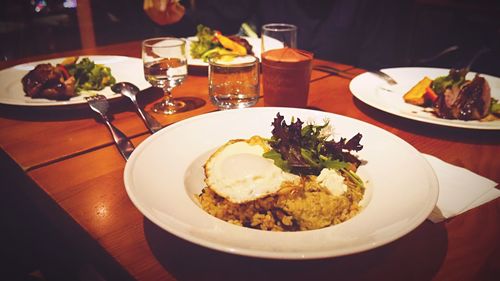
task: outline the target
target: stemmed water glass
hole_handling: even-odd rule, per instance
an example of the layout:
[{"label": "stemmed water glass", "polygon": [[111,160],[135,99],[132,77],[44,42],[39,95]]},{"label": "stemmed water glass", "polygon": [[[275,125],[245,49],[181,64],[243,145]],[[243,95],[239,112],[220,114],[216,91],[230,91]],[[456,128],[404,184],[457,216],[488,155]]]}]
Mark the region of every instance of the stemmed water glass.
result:
[{"label": "stemmed water glass", "polygon": [[152,86],[162,88],[164,92],[164,97],[162,101],[154,104],[152,110],[157,113],[168,114],[172,114],[188,110],[186,102],[179,99],[174,99],[171,93],[172,89],[181,84],[187,76],[186,42],[182,39],[169,37],[156,38],[148,39],[142,42],[142,56],[145,78]]}]

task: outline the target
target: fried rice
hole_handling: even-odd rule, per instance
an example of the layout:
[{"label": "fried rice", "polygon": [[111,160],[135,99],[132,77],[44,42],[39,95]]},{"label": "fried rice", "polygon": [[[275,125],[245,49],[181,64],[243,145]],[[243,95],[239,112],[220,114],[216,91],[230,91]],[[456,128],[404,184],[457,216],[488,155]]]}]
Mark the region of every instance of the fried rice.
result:
[{"label": "fried rice", "polygon": [[270,231],[300,231],[318,229],[344,222],[359,213],[361,209],[360,203],[365,191],[364,185],[353,181],[346,175],[344,171],[340,171],[344,178],[344,182],[347,186],[347,190],[342,195],[333,195],[316,181],[316,175],[302,176],[299,184],[288,182],[283,183],[278,192],[255,200],[239,204],[231,202],[215,193],[211,188],[205,187],[197,197],[202,209],[214,216],[225,221],[241,226]]}]

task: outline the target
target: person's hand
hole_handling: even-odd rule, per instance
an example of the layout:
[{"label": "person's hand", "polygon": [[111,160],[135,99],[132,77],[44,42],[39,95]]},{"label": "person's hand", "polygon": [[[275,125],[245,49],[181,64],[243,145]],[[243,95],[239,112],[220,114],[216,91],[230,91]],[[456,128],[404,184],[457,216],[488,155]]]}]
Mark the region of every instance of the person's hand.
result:
[{"label": "person's hand", "polygon": [[144,0],[144,4],[143,8],[147,15],[156,23],[160,25],[164,25],[176,23],[182,18],[185,13],[185,7],[180,4],[178,0]]}]

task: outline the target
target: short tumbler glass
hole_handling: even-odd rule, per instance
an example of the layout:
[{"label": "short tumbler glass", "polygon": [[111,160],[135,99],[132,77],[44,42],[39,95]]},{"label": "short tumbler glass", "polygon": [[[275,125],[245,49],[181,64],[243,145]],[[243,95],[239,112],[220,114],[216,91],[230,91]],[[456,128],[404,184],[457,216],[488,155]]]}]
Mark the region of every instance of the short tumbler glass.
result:
[{"label": "short tumbler glass", "polygon": [[208,60],[209,66],[208,72],[209,94],[210,101],[220,109],[230,109],[250,107],[256,104],[259,98],[260,90],[259,61],[257,57],[250,55],[239,56],[235,55],[222,55],[213,57]]}]

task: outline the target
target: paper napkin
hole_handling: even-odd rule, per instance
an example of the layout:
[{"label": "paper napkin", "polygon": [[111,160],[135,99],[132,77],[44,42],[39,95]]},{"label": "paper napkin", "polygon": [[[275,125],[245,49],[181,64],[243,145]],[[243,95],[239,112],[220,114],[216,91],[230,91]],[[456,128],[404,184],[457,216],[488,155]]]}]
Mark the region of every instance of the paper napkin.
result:
[{"label": "paper napkin", "polygon": [[500,191],[494,187],[498,184],[491,180],[476,174],[466,169],[449,164],[431,155],[423,154],[434,170],[437,176],[439,184],[439,194],[436,206],[428,218],[432,222],[437,223],[457,215],[495,199],[500,196]]}]

